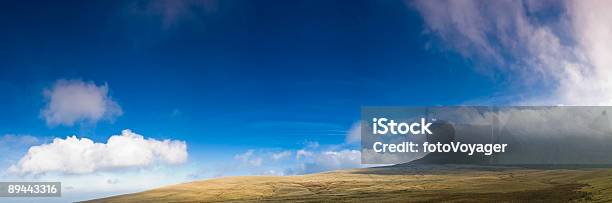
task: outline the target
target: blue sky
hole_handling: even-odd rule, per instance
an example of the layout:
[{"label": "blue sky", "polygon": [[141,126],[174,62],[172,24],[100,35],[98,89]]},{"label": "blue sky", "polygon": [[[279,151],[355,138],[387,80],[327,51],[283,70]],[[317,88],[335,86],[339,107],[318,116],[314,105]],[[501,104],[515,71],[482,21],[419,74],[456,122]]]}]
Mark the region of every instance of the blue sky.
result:
[{"label": "blue sky", "polygon": [[[141,174],[143,179],[180,171],[176,177],[146,185],[144,189],[166,184],[227,175],[271,174],[284,175],[357,167],[359,163],[335,159],[352,157],[358,146],[346,141],[355,127],[362,106],[400,106],[544,104],[599,105],[612,101],[611,85],[606,82],[609,49],[598,49],[596,42],[612,42],[599,28],[608,26],[604,12],[595,20],[581,14],[601,6],[567,1],[559,3],[527,1],[485,3],[472,0],[460,3],[445,1],[208,1],[88,1],[66,2],[6,2],[0,9],[3,30],[0,34],[0,102],[0,135],[5,135],[0,144],[15,142],[14,136],[29,136],[27,140],[8,149],[2,168],[16,164],[29,148],[73,135],[100,143],[128,128],[149,139],[182,141],[187,145],[188,160],[178,165],[145,165],[123,171],[94,170],[90,173],[77,175],[45,170],[43,178],[65,180],[79,188],[79,180],[89,180],[102,175],[102,180],[113,184],[128,174]],[[77,119],[73,124],[50,124],[44,113],[53,101],[44,93],[57,91],[60,80],[81,87],[90,87],[109,101],[122,112],[87,121]],[[3,179],[17,179],[23,176],[5,175]],[[136,190],[117,191],[109,189],[110,194]],[[605,35],[589,35],[600,31]]]},{"label": "blue sky", "polygon": [[[311,124],[333,125],[336,130],[346,130],[358,117],[360,105],[450,105],[491,94],[505,88],[501,83],[469,69],[469,64],[457,56],[434,53],[425,49],[427,37],[422,34],[423,26],[418,13],[399,2],[328,2],[287,2],[281,1],[258,4],[240,1],[218,2],[214,12],[205,14],[194,12],[195,17],[180,17],[167,28],[160,21],[161,16],[127,12],[134,2],[116,2],[111,5],[102,2],[64,5],[55,3],[34,8],[18,3],[3,8],[4,20],[19,19],[3,23],[6,31],[1,34],[3,49],[1,89],[11,94],[2,94],[2,111],[10,114],[0,121],[1,131],[46,135],[61,135],[84,132],[95,138],[117,132],[117,128],[134,128],[144,133],[188,139],[204,144],[223,145],[229,141],[222,138],[250,132],[248,136],[241,136],[237,144],[256,147],[267,146],[294,147],[299,140],[314,139],[321,142],[334,143],[343,139],[298,128]],[[60,79],[79,79],[109,86],[110,94],[126,112],[113,123],[98,123],[93,130],[74,127],[48,128],[38,116],[43,105],[42,90]],[[265,122],[297,125],[293,136],[288,137],[274,131],[265,134],[252,127]],[[235,123],[230,130],[219,127]],[[223,118],[215,126],[212,118]],[[175,110],[181,113],[172,117]]]}]

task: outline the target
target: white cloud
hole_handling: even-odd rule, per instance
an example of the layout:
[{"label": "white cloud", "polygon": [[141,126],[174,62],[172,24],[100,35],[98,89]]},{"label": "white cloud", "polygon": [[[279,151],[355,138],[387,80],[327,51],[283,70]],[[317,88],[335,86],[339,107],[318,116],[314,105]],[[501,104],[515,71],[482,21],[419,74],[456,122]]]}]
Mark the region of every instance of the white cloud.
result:
[{"label": "white cloud", "polygon": [[361,142],[361,126],[360,122],[356,122],[350,129],[347,134],[345,138],[345,142],[348,144],[357,144]]},{"label": "white cloud", "polygon": [[588,63],[582,64],[566,71],[566,78],[561,85],[559,94],[568,100],[574,103],[578,103],[584,101],[594,105],[608,105],[612,104],[612,71],[612,14],[609,10],[612,6],[612,1],[576,0],[567,2],[567,9],[571,20],[571,24],[573,28],[570,32],[574,34],[574,37],[578,44],[576,48],[577,52],[584,53]]},{"label": "white cloud", "polygon": [[319,154],[322,156],[317,156],[315,160],[317,164],[326,168],[351,168],[358,167],[360,163],[361,153],[357,150],[349,150],[345,149],[340,151],[325,151]]},{"label": "white cloud", "polygon": [[263,159],[259,157],[255,157],[254,154],[254,150],[248,150],[248,151],[242,154],[236,154],[234,158],[241,161],[242,163],[242,164],[250,166],[261,166],[263,161]]},{"label": "white cloud", "polygon": [[310,141],[304,142],[303,148],[296,150],[270,150],[266,149],[254,150],[248,150],[243,153],[235,155],[234,159],[240,162],[240,168],[248,167],[248,170],[256,172],[250,174],[265,175],[289,175],[315,173],[319,172],[364,167],[361,163],[361,151],[352,149],[354,143],[360,143],[360,123],[356,122],[346,134],[345,142],[337,145],[322,145],[315,141]]},{"label": "white cloud", "polygon": [[49,172],[56,172],[70,174],[86,174],[104,170],[129,168],[146,167],[161,163],[166,164],[180,164],[185,162],[188,156],[186,143],[182,141],[170,140],[165,140],[161,141],[150,138],[146,139],[141,135],[134,133],[129,130],[123,130],[121,135],[114,135],[110,137],[106,143],[95,143],[91,140],[86,138],[79,138],[72,136],[65,139],[55,138],[52,143],[31,147],[26,154],[18,162],[9,168],[9,172],[22,175],[31,174],[39,174]]},{"label": "white cloud", "polygon": [[[362,167],[361,162],[361,154],[359,150],[341,149],[336,149],[336,146],[330,146],[323,149],[309,148],[305,146],[306,148],[294,151],[290,150],[275,151],[263,150],[249,150],[243,153],[235,155],[234,159],[240,162],[241,164],[228,167],[233,168],[232,171],[239,171],[242,169],[247,169],[246,173],[261,175],[289,175],[313,173],[319,172]],[[296,154],[293,158],[289,158],[292,154]]]},{"label": "white cloud", "polygon": [[[537,92],[516,103],[530,104],[603,105],[612,104],[612,68],[612,15],[608,10],[612,5],[611,1],[574,0],[558,2],[525,0],[521,1],[482,1],[460,0],[453,1],[435,0],[418,0],[411,3],[422,15],[427,27],[427,31],[440,39],[444,43],[468,59],[486,64],[480,70],[488,73],[501,71],[511,73],[513,82],[525,93],[536,84],[550,90],[543,95]],[[549,13],[558,13],[557,17]]]},{"label": "white cloud", "polygon": [[361,142],[361,131],[360,122],[355,122],[345,136],[345,144],[324,147],[320,150],[320,145],[315,141],[316,145],[309,143],[302,149],[296,151],[295,155],[296,166],[286,169],[285,174],[301,174],[344,169],[357,168],[364,167],[361,164],[361,152],[358,150],[346,149],[344,145],[347,144],[355,144]]},{"label": "white cloud", "polygon": [[335,170],[343,169],[356,168],[362,167],[361,162],[361,152],[357,150],[342,149],[344,150],[333,151],[335,150],[327,150],[323,151],[313,152],[302,150],[298,151],[305,155],[295,158],[298,162],[298,167],[294,169],[289,169],[289,173],[297,174],[312,173]]},{"label": "white cloud", "polygon": [[309,157],[313,155],[313,153],[309,151],[302,149],[301,149],[296,152],[296,159],[299,160],[302,158],[307,157]]},{"label": "white cloud", "polygon": [[260,175],[269,176],[283,176],[286,174],[282,171],[272,170],[267,170],[260,173]]},{"label": "white cloud", "polygon": [[291,151],[287,150],[288,151],[277,152],[279,153],[273,153],[271,156],[272,159],[276,161],[287,158],[287,157],[291,156]]},{"label": "white cloud", "polygon": [[46,106],[41,111],[41,115],[46,121],[47,125],[53,126],[58,125],[64,125],[71,126],[79,122],[84,122],[95,123],[103,119],[111,120],[123,114],[121,107],[109,96],[108,84],[98,86],[92,82],[86,82],[79,80],[57,80],[51,89],[45,89],[44,94],[46,101]]}]

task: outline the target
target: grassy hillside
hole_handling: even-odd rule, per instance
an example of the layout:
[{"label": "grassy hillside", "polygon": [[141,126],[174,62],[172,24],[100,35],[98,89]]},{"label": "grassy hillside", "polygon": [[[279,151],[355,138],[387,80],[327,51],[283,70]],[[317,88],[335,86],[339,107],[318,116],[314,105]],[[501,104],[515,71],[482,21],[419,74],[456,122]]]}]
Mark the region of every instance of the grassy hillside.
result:
[{"label": "grassy hillside", "polygon": [[283,201],[342,201],[346,202],[357,201],[395,202],[400,201],[433,201],[448,200],[461,202],[504,201],[532,201],[537,200],[545,202],[588,201],[612,201],[612,169],[536,169],[501,167],[490,167],[455,165],[415,165],[411,166],[389,167],[349,170],[307,175],[278,177],[274,176],[229,177],[174,185],[142,192],[88,201],[89,202],[210,202],[231,201],[238,202]]}]

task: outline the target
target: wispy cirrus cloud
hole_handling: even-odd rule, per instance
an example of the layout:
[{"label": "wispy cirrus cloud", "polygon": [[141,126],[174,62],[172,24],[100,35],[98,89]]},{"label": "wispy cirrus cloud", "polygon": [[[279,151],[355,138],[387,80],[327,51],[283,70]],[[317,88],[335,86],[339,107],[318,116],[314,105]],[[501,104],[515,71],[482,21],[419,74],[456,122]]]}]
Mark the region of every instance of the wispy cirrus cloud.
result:
[{"label": "wispy cirrus cloud", "polygon": [[478,70],[491,74],[499,73],[510,74],[510,80],[524,92],[528,92],[535,85],[545,88],[544,95],[532,95],[515,102],[525,104],[605,105],[612,103],[612,83],[609,79],[612,75],[612,21],[612,15],[608,10],[612,3],[607,1],[583,0],[553,1],[544,1],[524,0],[520,1],[436,0],[415,0],[407,4],[417,9],[422,16],[428,33],[437,38],[446,47],[454,50],[467,59],[478,64]]}]

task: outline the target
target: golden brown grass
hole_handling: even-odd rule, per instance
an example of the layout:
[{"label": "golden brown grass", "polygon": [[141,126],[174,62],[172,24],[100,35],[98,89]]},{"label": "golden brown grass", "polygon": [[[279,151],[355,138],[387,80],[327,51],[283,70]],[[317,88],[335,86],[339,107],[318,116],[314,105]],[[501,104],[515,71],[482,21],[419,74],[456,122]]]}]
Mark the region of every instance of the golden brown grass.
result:
[{"label": "golden brown grass", "polygon": [[538,169],[445,165],[420,165],[415,166],[391,167],[360,169],[296,176],[262,176],[230,177],[173,185],[143,192],[93,200],[89,202],[222,202],[226,201],[237,202],[320,202],[324,201],[345,202],[435,202],[442,201],[465,202],[521,202],[528,201],[551,202],[586,201],[612,201],[612,169]]}]

